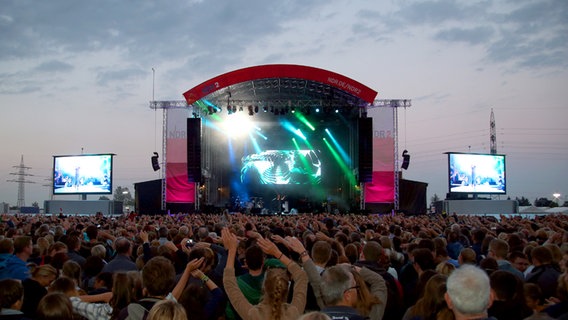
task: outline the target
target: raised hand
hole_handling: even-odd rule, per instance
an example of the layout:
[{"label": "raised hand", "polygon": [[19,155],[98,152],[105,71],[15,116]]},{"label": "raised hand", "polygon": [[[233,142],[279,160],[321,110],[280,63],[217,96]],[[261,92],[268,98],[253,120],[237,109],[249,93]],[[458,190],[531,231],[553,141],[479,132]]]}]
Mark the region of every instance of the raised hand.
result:
[{"label": "raised hand", "polygon": [[226,249],[230,252],[235,252],[237,251],[238,241],[236,235],[230,232],[230,230],[226,227],[224,227],[221,234],[222,242],[225,248]]},{"label": "raised hand", "polygon": [[257,243],[264,253],[271,255],[275,257],[279,257],[281,253],[277,246],[271,241],[267,239],[261,237],[257,239]]},{"label": "raised hand", "polygon": [[186,268],[190,272],[192,273],[197,270],[201,267],[204,261],[204,257],[202,257],[198,259],[194,259],[187,263]]},{"label": "raised hand", "polygon": [[148,234],[146,231],[141,230],[139,233],[139,236],[143,243],[148,242],[149,239]]},{"label": "raised hand", "polygon": [[301,252],[307,251],[301,241],[297,238],[288,236],[287,238],[286,236],[286,240],[289,248],[298,253],[303,253]]},{"label": "raised hand", "polygon": [[280,243],[285,245],[288,246],[287,240],[278,235],[273,235],[269,238],[276,243]]}]

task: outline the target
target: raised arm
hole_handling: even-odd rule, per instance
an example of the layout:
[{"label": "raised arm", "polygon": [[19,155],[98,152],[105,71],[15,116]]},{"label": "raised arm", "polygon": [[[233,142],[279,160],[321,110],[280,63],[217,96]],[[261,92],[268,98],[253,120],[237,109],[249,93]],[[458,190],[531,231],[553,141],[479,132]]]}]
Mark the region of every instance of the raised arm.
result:
[{"label": "raised arm", "polygon": [[[295,306],[300,313],[303,313],[306,304],[307,288],[308,279],[305,271],[301,269],[299,265],[282,253],[272,241],[260,237],[257,241],[262,250],[267,254],[274,256],[283,263],[291,274],[294,281],[294,289],[291,304]],[[302,251],[303,247],[300,243],[293,240],[296,238],[287,238],[288,244],[293,250],[297,250],[307,253],[305,250]]]},{"label": "raised arm", "polygon": [[246,298],[238,286],[234,266],[236,255],[238,242],[236,236],[225,227],[222,231],[222,237],[223,243],[228,252],[227,259],[223,275],[223,282],[226,293],[231,303],[239,315],[243,318],[247,318],[248,312],[253,306]]},{"label": "raised arm", "polygon": [[172,291],[172,295],[174,296],[176,300],[179,300],[183,292],[192,273],[200,267],[204,261],[204,257],[197,259],[193,259],[192,261],[188,262],[184,271],[181,277]]}]

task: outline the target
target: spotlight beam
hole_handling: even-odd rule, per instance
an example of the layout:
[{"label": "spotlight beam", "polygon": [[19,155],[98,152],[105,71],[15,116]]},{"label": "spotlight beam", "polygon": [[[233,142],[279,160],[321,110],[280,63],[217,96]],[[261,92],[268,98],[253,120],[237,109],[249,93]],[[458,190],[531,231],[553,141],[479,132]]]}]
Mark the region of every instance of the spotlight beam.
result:
[{"label": "spotlight beam", "polygon": [[339,155],[334,149],[332,145],[328,142],[326,138],[323,138],[323,140],[326,145],[330,151],[344,173],[347,177],[348,180],[351,185],[355,185],[356,183],[355,177],[351,171]]},{"label": "spotlight beam", "polygon": [[343,159],[347,164],[349,167],[351,164],[351,159],[344,149],[343,148],[338,142],[332,134],[330,130],[326,128],[325,131],[331,139],[337,149],[338,153],[339,152]]}]

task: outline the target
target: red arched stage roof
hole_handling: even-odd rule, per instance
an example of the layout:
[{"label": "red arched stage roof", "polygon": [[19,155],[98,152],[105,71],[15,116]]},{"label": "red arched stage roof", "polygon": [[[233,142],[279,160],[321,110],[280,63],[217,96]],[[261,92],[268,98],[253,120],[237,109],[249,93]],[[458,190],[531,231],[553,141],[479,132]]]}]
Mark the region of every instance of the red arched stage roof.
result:
[{"label": "red arched stage roof", "polygon": [[202,99],[221,104],[229,100],[254,101],[287,100],[312,100],[327,101],[335,105],[354,106],[362,107],[372,103],[377,95],[376,91],[348,77],[326,70],[307,66],[284,64],[274,64],[249,67],[229,72],[215,77],[206,81],[187,91],[183,94],[188,104],[190,105]]}]

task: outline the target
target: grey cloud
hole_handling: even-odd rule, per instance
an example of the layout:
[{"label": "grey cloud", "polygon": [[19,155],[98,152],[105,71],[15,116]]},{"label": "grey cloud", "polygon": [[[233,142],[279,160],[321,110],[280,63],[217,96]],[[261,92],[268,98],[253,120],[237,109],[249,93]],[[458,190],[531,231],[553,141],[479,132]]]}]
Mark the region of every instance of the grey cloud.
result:
[{"label": "grey cloud", "polygon": [[103,86],[107,86],[112,83],[121,83],[126,82],[130,80],[134,80],[146,76],[148,72],[137,68],[128,68],[130,69],[112,70],[102,71],[98,72],[97,77],[97,84]]},{"label": "grey cloud", "polygon": [[541,1],[526,4],[503,16],[501,28],[499,36],[488,46],[487,51],[489,61],[498,62],[509,62],[514,68],[537,68],[557,66],[568,67],[568,3],[561,1]]},{"label": "grey cloud", "polygon": [[486,15],[486,7],[484,2],[479,2],[475,3],[465,2],[461,3],[453,0],[440,0],[436,1],[410,1],[402,3],[398,8],[391,12],[386,12],[375,10],[362,10],[357,13],[358,23],[353,26],[353,32],[362,36],[366,36],[374,39],[378,41],[387,41],[393,38],[398,34],[406,32],[411,29],[417,27],[429,26],[435,28],[449,24],[459,23],[461,26],[466,21],[473,18],[478,19]]},{"label": "grey cloud", "polygon": [[273,54],[269,55],[264,58],[264,63],[267,64],[272,63],[276,63],[283,60],[284,55],[281,53],[276,53],[278,54]]},{"label": "grey cloud", "polygon": [[546,0],[541,1],[535,1],[529,2],[505,15],[503,21],[506,22],[518,23],[520,26],[535,27],[539,29],[561,25],[565,26],[568,21],[568,3],[564,1]]},{"label": "grey cloud", "polygon": [[9,25],[12,23],[13,23],[13,18],[11,16],[0,14],[0,26],[4,26]]},{"label": "grey cloud", "polygon": [[414,2],[407,6],[402,8],[396,15],[406,22],[411,22],[414,24],[439,24],[449,20],[454,21],[463,19],[468,15],[469,7],[459,5],[456,1],[448,0],[442,0],[440,1],[432,1]]},{"label": "grey cloud", "polygon": [[[558,65],[568,67],[568,2],[551,0],[533,1],[512,1],[497,9],[493,2],[483,2],[473,3],[465,2],[461,4],[456,1],[444,0],[434,1],[414,2],[401,6],[399,10],[384,22],[394,32],[402,32],[411,28],[426,25],[438,29],[433,36],[434,40],[446,42],[460,42],[472,45],[484,45],[486,50],[486,57],[485,62],[502,63],[519,68],[537,68]],[[510,11],[505,11],[507,5]]]},{"label": "grey cloud", "polygon": [[227,0],[180,3],[158,2],[119,1],[105,0],[94,2],[74,2],[56,0],[25,5],[18,1],[8,1],[3,8],[5,15],[15,19],[7,27],[0,29],[0,59],[8,60],[26,57],[34,57],[64,50],[77,54],[99,50],[111,50],[119,47],[127,60],[136,54],[141,63],[150,65],[158,61],[178,59],[189,56],[198,51],[206,55],[203,59],[209,66],[214,65],[218,68],[221,60],[214,57],[231,55],[234,60],[241,56],[248,44],[264,37],[277,36],[282,29],[282,22],[304,17],[318,7],[328,2],[322,0],[306,2],[290,1],[269,2],[258,0],[242,2]]},{"label": "grey cloud", "polygon": [[50,60],[52,61],[47,61],[42,63],[36,67],[34,69],[35,72],[51,72],[49,73],[58,72],[68,72],[73,70],[74,68],[72,65],[67,63],[55,60]]},{"label": "grey cloud", "polygon": [[[22,94],[33,93],[38,92],[42,90],[42,88],[39,84],[39,82],[33,81],[26,81],[18,80],[12,75],[8,75],[2,74],[0,77],[0,94]],[[10,79],[10,81],[5,81],[6,79]]]},{"label": "grey cloud", "polygon": [[453,0],[440,0],[436,1],[414,1],[406,2],[393,12],[386,15],[382,15],[381,19],[386,28],[391,31],[403,30],[412,27],[428,25],[434,27],[438,27],[448,23],[461,23],[473,19],[478,19],[486,15],[486,8],[487,4],[483,2],[472,3],[467,1],[461,2]]},{"label": "grey cloud", "polygon": [[470,28],[472,29],[458,28],[453,28],[439,31],[434,37],[435,39],[440,40],[451,42],[464,42],[472,45],[476,45],[482,43],[486,43],[490,41],[492,36],[494,32],[493,28],[480,26],[481,27]]}]

